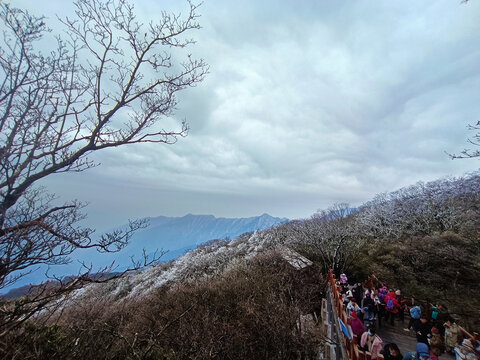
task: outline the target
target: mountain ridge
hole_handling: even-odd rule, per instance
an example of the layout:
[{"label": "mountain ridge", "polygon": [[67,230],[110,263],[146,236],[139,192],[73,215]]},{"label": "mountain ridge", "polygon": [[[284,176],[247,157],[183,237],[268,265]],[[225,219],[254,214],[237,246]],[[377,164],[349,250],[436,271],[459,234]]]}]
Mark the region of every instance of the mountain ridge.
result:
[{"label": "mountain ridge", "polygon": [[162,216],[145,218],[151,223],[147,228],[137,231],[132,238],[131,244],[136,244],[140,242],[144,245],[149,245],[156,243],[160,247],[172,250],[194,245],[198,245],[206,241],[221,238],[233,238],[247,232],[251,232],[257,230],[263,230],[273,226],[287,222],[290,219],[273,217],[266,213],[258,216],[243,218],[236,218],[216,217],[213,215],[205,214],[195,215],[190,213],[180,217],[170,217]]},{"label": "mountain ridge", "polygon": [[[92,249],[87,249],[82,256],[72,260],[83,261],[93,264],[96,270],[115,262],[115,271],[120,271],[132,265],[132,257],[138,261],[144,249],[151,258],[157,249],[166,250],[165,254],[160,258],[163,262],[173,260],[204,243],[216,239],[233,239],[242,234],[266,229],[289,221],[289,219],[273,217],[266,213],[256,216],[245,218],[233,218],[217,217],[207,214],[195,215],[190,213],[180,217],[169,217],[165,216],[147,217],[149,224],[147,228],[139,230],[133,235],[126,247],[119,252],[113,253],[99,253]],[[11,291],[15,294],[18,288],[29,287],[28,283],[37,284],[45,280],[42,272],[37,272],[37,275],[30,278],[16,287],[7,288],[3,297]],[[60,277],[71,276],[75,270],[73,266],[66,264],[67,269],[56,275]],[[19,289],[20,293],[24,293],[24,289]]]}]

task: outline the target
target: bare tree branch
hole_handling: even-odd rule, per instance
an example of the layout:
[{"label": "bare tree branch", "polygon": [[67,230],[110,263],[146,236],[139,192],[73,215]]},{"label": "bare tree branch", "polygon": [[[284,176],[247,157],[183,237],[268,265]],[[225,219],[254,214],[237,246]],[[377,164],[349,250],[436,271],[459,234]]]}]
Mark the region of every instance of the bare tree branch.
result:
[{"label": "bare tree branch", "polygon": [[[194,59],[189,53],[180,54],[194,41],[185,35],[192,30],[199,29],[197,10],[198,6],[188,1],[188,12],[184,15],[162,13],[158,23],[142,24],[135,16],[132,5],[123,0],[76,0],[75,17],[59,19],[65,27],[64,36],[54,36],[54,47],[48,52],[38,52],[38,42],[50,32],[43,17],[38,17],[4,3],[0,4],[1,33],[0,40],[0,289],[13,284],[40,264],[55,265],[70,262],[69,255],[80,248],[94,248],[104,252],[118,251],[125,246],[134,231],[147,225],[142,221],[131,221],[128,227],[94,238],[94,229],[81,227],[78,223],[86,217],[83,212],[84,204],[75,200],[62,205],[55,197],[36,185],[39,180],[57,173],[83,171],[97,165],[87,156],[95,151],[129,144],[148,143],[174,144],[179,137],[187,136],[188,125],[184,120],[176,128],[164,129],[160,124],[161,120],[171,116],[177,104],[176,94],[180,91],[194,86],[203,80],[209,69],[202,59]],[[16,305],[6,304],[0,312],[0,335],[29,318],[53,300],[88,281],[92,281],[90,268],[68,284],[56,281],[56,285],[39,288]],[[144,261],[135,263],[130,270],[137,270],[152,263],[145,256]]]}]

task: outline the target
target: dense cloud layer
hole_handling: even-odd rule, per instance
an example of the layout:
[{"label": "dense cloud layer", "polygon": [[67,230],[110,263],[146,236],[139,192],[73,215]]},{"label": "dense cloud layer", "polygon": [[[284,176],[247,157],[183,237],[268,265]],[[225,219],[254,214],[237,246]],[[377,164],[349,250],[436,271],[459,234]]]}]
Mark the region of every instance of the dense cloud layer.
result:
[{"label": "dense cloud layer", "polygon": [[[105,152],[97,157],[102,166],[82,174],[59,176],[47,183],[67,198],[72,196],[92,202],[90,208],[93,224],[108,223],[105,227],[124,222],[128,217],[164,215],[176,216],[188,213],[210,213],[220,216],[247,216],[268,212],[275,216],[306,217],[317,209],[343,200],[357,205],[379,192],[387,191],[419,181],[460,174],[478,168],[477,160],[451,161],[444,152],[457,153],[467,146],[467,125],[480,119],[478,96],[480,92],[480,5],[477,1],[466,4],[449,0],[430,2],[398,2],[344,1],[340,4],[312,1],[294,2],[262,1],[207,1],[200,7],[202,30],[192,34],[198,42],[191,50],[195,56],[204,57],[211,67],[209,77],[196,88],[185,91],[181,96],[176,119],[186,118],[191,127],[190,135],[173,146],[143,145]],[[178,1],[162,4],[152,0],[134,3],[140,15],[154,18],[164,6],[180,10]],[[43,13],[60,9],[53,5]]]}]

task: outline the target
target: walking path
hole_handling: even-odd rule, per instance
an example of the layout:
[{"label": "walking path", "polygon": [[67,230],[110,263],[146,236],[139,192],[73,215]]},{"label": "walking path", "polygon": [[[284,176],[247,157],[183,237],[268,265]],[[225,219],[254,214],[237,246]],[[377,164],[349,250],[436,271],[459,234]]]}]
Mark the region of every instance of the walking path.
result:
[{"label": "walking path", "polygon": [[[397,344],[402,354],[404,355],[409,352],[415,350],[417,342],[415,335],[411,332],[407,332],[403,330],[404,326],[401,322],[397,321],[393,327],[388,324],[384,325],[380,328],[377,329],[377,333],[380,337],[383,340],[384,344],[389,343],[393,343]],[[453,355],[445,353],[440,356],[439,360],[452,360],[456,358]]]},{"label": "walking path", "polygon": [[[328,281],[329,285],[328,298],[330,312],[329,317],[334,316],[337,321],[330,321],[327,328],[338,327],[332,333],[336,334],[335,338],[331,337],[332,342],[338,341],[336,348],[332,351],[330,356],[327,355],[326,359],[341,359],[342,354],[345,360],[371,360],[371,354],[360,350],[357,344],[360,340],[355,336],[352,337],[352,333],[349,327],[350,320],[345,311],[346,307],[343,303],[343,298],[339,291],[335,277],[332,271],[328,275]],[[382,320],[382,327],[376,325],[377,334],[383,341],[383,345],[390,343],[395,343],[399,348],[403,356],[416,349],[417,341],[415,334],[411,331],[403,330],[408,322],[408,317],[403,324],[399,319],[396,319],[393,326]],[[439,358],[439,360],[452,360],[456,357],[444,352]],[[376,359],[383,360],[383,355],[380,354]]]}]

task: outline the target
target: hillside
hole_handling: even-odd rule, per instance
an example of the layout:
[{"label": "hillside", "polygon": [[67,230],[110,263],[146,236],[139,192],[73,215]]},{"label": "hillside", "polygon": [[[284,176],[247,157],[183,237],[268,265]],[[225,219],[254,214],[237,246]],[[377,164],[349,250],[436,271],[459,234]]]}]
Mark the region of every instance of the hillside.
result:
[{"label": "hillside", "polygon": [[[352,211],[348,204],[338,204],[315,214],[309,219],[291,221],[265,230],[244,234],[230,241],[222,240],[211,241],[172,261],[104,283],[89,284],[52,303],[51,312],[45,311],[25,328],[10,334],[9,341],[15,349],[21,348],[26,358],[31,348],[51,353],[51,358],[134,358],[161,359],[212,358],[252,359],[261,354],[260,358],[313,358],[324,340],[318,336],[314,321],[303,329],[300,325],[306,318],[315,319],[318,315],[324,288],[323,275],[331,265],[361,281],[374,272],[380,281],[402,290],[405,297],[414,297],[424,305],[432,301],[443,306],[446,316],[454,317],[461,325],[472,331],[477,329],[480,319],[477,285],[480,281],[480,250],[478,234],[480,222],[480,175],[475,173],[463,177],[418,184],[386,194],[382,194]],[[285,247],[293,248],[314,262],[307,270],[299,271],[290,266],[283,256]],[[70,338],[80,345],[72,355]],[[209,217],[195,219],[203,224]],[[162,217],[158,222],[166,223]]]},{"label": "hillside", "polygon": [[[207,241],[219,239],[232,239],[242,234],[266,229],[279,224],[285,223],[289,219],[273,217],[265,213],[259,216],[244,218],[218,218],[212,215],[197,215],[189,214],[182,217],[167,217],[163,216],[147,218],[148,227],[136,231],[128,245],[119,252],[109,253],[99,252],[95,249],[88,249],[78,252],[73,258],[74,262],[69,265],[51,268],[49,272],[50,276],[54,275],[60,277],[70,276],[78,271],[78,260],[93,264],[95,270],[107,267],[114,262],[114,271],[120,271],[132,265],[132,258],[138,260],[145,249],[147,255],[152,256],[157,249],[167,252],[161,257],[161,261],[168,261],[173,260]],[[27,292],[30,284],[38,284],[45,280],[46,267],[40,267],[34,272],[16,282],[16,286],[2,289],[6,298],[14,298]]]}]

